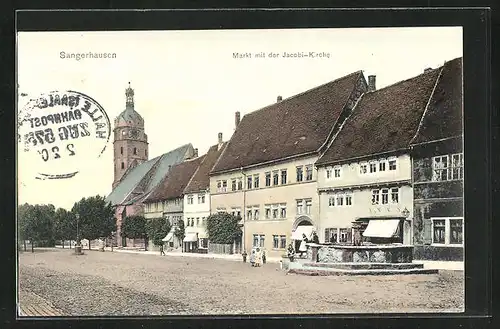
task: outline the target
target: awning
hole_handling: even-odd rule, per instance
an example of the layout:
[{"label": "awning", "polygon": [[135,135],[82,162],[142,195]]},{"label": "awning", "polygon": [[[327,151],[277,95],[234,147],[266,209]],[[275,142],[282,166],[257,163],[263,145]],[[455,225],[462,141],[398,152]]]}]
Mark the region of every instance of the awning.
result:
[{"label": "awning", "polygon": [[303,234],[305,234],[308,239],[310,239],[312,235],[313,229],[314,231],[314,226],[310,225],[306,226],[298,226],[294,232],[292,232],[292,236],[291,239],[294,240],[302,240],[303,238]]},{"label": "awning", "polygon": [[171,240],[173,237],[173,233],[171,232],[167,234],[165,238],[162,239],[163,242],[167,242]]},{"label": "awning", "polygon": [[183,238],[183,242],[196,242],[197,240],[197,234],[195,233],[187,233],[184,239]]},{"label": "awning", "polygon": [[372,237],[389,238],[394,236],[397,232],[400,221],[399,219],[378,219],[376,220],[370,220],[366,229],[362,235],[365,237]]}]

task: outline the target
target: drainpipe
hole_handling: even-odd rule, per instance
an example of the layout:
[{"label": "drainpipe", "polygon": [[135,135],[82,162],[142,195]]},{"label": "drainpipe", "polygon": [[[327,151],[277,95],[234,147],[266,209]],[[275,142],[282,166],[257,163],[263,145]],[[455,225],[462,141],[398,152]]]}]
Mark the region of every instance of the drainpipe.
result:
[{"label": "drainpipe", "polygon": [[410,237],[409,241],[410,245],[414,245],[414,215],[415,211],[414,206],[414,189],[413,191],[414,185],[414,181],[413,154],[413,150],[414,152],[413,146],[410,146],[410,150],[409,154],[410,158],[410,163],[411,173],[410,171],[411,179],[411,201],[412,203],[411,208],[412,210],[410,214]]}]

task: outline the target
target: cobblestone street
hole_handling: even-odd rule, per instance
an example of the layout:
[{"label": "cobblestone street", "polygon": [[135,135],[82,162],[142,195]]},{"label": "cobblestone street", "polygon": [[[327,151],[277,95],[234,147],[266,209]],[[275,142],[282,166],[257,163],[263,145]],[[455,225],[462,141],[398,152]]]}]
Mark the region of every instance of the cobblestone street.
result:
[{"label": "cobblestone street", "polygon": [[142,255],[112,252],[85,251],[85,255],[75,257],[70,250],[54,249],[45,251],[27,252],[19,254],[20,307],[25,315],[36,315],[36,305],[45,305],[40,315],[90,316],[115,315],[236,314],[330,313],[421,312],[461,311],[464,304],[464,276],[462,271],[442,271],[434,275],[366,276],[340,276],[314,277],[289,274],[279,270],[279,265],[269,263],[260,268],[253,268],[247,263],[215,259]]}]

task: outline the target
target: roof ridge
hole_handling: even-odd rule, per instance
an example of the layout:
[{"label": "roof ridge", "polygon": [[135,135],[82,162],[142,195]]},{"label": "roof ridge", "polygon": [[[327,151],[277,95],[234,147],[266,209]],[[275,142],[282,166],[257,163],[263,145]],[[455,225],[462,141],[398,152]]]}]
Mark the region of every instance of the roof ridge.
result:
[{"label": "roof ridge", "polygon": [[[299,93],[291,96],[280,101],[280,103],[282,103],[303,95],[323,87],[327,85],[332,84],[339,81],[363,72],[362,70],[358,70],[347,75],[341,77],[322,84]],[[241,120],[246,116],[252,114],[262,111],[276,104],[277,103],[272,103],[256,110],[246,113]]]},{"label": "roof ridge", "polygon": [[426,72],[424,72],[409,78],[395,82],[395,83],[388,85],[382,88],[371,91],[367,91],[366,93],[369,94],[378,93],[376,92],[382,91],[389,88],[394,87],[400,84],[402,84],[409,81],[417,78],[421,76],[429,74],[437,70],[439,70],[443,68],[444,66],[445,65],[432,69]]}]

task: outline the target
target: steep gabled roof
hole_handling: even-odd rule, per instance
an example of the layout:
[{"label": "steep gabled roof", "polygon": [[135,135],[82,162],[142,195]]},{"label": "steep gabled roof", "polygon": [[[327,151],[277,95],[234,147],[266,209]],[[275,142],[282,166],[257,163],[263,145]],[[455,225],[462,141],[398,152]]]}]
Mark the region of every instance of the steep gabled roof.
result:
[{"label": "steep gabled roof", "polygon": [[326,141],[361,79],[364,81],[363,73],[359,71],[343,77],[245,115],[237,127],[231,139],[213,169],[212,173],[222,172],[308,153],[317,152]]},{"label": "steep gabled roof", "polygon": [[410,142],[417,130],[420,121],[437,81],[441,68],[426,72],[415,77],[363,95],[331,144],[315,165],[321,165],[388,152],[400,150],[409,147]]},{"label": "steep gabled roof", "polygon": [[127,170],[126,175],[121,179],[119,183],[107,197],[106,201],[114,205],[129,203],[131,199],[136,199],[142,195],[149,192],[158,185],[168,172],[170,166],[174,165],[183,161],[188,153],[190,149],[194,149],[191,144],[186,144],[169,152],[138,165],[130,170]]},{"label": "steep gabled roof", "polygon": [[417,144],[446,138],[459,136],[463,134],[463,111],[462,98],[463,94],[462,77],[462,57],[446,62],[428,107],[421,121],[419,129],[411,144]]},{"label": "steep gabled roof", "polygon": [[204,159],[189,182],[184,191],[184,194],[192,193],[202,191],[208,190],[210,182],[209,174],[212,169],[226,146],[228,142],[224,142],[219,149],[219,144],[210,147]]},{"label": "steep gabled roof", "polygon": [[186,186],[197,169],[205,157],[205,155],[194,159],[187,160],[174,166],[172,166],[168,173],[158,185],[143,201],[144,203],[166,200],[181,197]]}]

